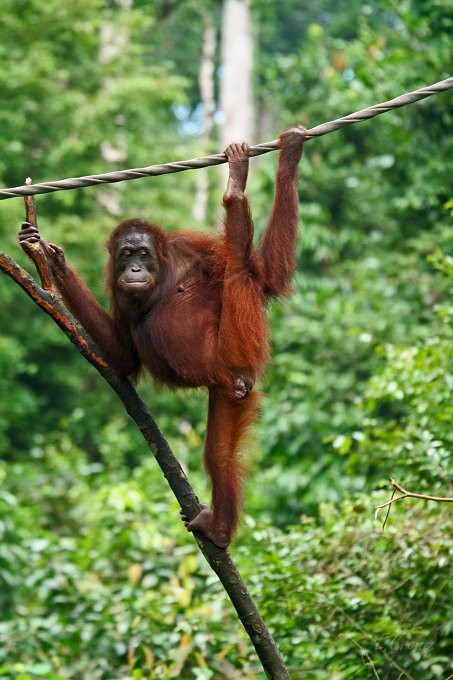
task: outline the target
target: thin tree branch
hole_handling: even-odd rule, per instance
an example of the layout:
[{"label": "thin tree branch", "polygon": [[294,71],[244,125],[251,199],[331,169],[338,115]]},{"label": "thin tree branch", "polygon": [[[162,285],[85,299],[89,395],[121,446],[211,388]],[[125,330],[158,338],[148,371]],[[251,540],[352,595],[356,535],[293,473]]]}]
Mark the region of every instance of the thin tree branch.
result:
[{"label": "thin tree branch", "polygon": [[[391,509],[391,505],[388,505],[386,515],[384,521],[382,525],[382,532],[384,532],[386,524],[388,520],[390,513]],[[393,490],[391,498],[392,502],[395,496],[396,490],[397,489],[393,489]]]},{"label": "thin tree branch", "polygon": [[[200,512],[200,504],[184,472],[169,446],[148,408],[139,396],[129,380],[118,375],[103,358],[100,350],[64,305],[60,295],[54,286],[47,290],[37,284],[33,277],[4,252],[0,251],[0,270],[15,281],[38,306],[54,320],[80,352],[96,369],[109,384],[122,401],[128,413],[140,430],[148,446],[154,455],[183,512],[190,520]],[[255,648],[267,677],[273,680],[289,680],[290,676],[272,636],[248,591],[228,551],[217,547],[200,532],[193,534],[202,553],[219,578],[237,612],[240,619]],[[31,256],[44,280],[51,276],[45,255],[39,243],[26,245],[26,250]]]},{"label": "thin tree branch", "polygon": [[[57,295],[59,295],[57,290],[53,283],[52,273],[50,269],[41,244],[39,241],[32,242],[28,241],[24,241],[20,244],[22,248],[33,262],[37,270],[40,277],[42,289],[52,291]],[[38,227],[36,208],[36,199],[33,195],[24,197],[25,213],[25,220],[33,226]],[[26,180],[26,186],[32,186],[32,180],[29,176]]]},{"label": "thin tree branch", "polygon": [[[395,480],[391,478],[391,485],[393,488],[392,498],[388,501],[377,506],[375,512],[375,518],[376,520],[380,510],[386,507],[389,507],[396,502],[406,498],[414,498],[437,502],[453,502],[453,497],[441,497],[411,492],[405,489]],[[400,492],[402,495],[394,497],[396,491]],[[384,522],[383,529],[387,520],[389,512],[388,511]]]}]

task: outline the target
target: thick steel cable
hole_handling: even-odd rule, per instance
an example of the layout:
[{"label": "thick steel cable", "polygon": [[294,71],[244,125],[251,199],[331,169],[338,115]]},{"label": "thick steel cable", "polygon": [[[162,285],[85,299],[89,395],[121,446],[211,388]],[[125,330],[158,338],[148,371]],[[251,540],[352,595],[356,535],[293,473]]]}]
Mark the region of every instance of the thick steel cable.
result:
[{"label": "thick steel cable", "polygon": [[[226,155],[222,153],[205,157],[145,167],[80,177],[3,189],[0,190],[0,200],[31,195],[48,193],[96,185],[113,183],[141,178],[179,172],[190,169],[197,169],[222,164],[227,161]],[[399,107],[404,106],[449,89],[453,87],[453,76],[434,84],[400,96],[385,102],[367,108],[338,119],[321,124],[307,131],[307,139],[321,136],[353,124],[361,122]],[[267,143],[260,144],[250,147],[250,156],[258,156],[278,149],[278,139]]]}]

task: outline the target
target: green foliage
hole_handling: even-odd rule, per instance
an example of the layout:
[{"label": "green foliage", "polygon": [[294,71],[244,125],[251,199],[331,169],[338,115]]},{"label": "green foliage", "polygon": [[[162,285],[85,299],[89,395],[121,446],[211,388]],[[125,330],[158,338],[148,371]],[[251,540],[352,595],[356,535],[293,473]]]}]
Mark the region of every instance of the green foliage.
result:
[{"label": "green foliage", "polygon": [[[453,603],[451,508],[407,499],[393,506],[384,533],[373,517],[374,506],[389,499],[388,480],[391,476],[412,491],[451,497],[453,290],[451,168],[453,152],[451,94],[444,94],[307,143],[300,181],[302,220],[294,296],[270,308],[273,358],[263,385],[263,407],[246,495],[247,518],[232,552],[296,679],[306,680],[380,678],[446,679],[451,671]],[[265,680],[255,654],[223,592],[183,528],[159,470],[113,394],[61,334],[6,276],[0,283],[0,678],[11,680],[86,678],[101,680],[155,678]],[[199,141],[181,121],[198,119],[197,79],[204,9],[211,8],[220,28],[220,4],[158,1],[68,3],[7,0],[2,5],[0,92],[0,177],[4,187],[22,183],[27,174],[37,181],[199,156]],[[447,0],[308,3],[253,1],[256,41],[255,94],[267,140],[283,126],[301,122],[309,127],[447,77],[451,61],[452,10]],[[69,257],[102,302],[106,303],[101,274],[106,258],[101,245],[119,217],[138,215],[171,229],[199,227],[190,216],[197,173],[188,173],[39,197],[39,226],[47,239],[65,245]],[[157,392],[148,380],[139,387],[202,499],[209,493],[199,464],[205,428],[206,398],[204,394]],[[249,190],[258,235],[263,231],[272,202],[275,156],[252,162]],[[1,202],[0,247],[29,267],[15,240],[23,213],[21,201]],[[209,229],[219,219],[221,190],[217,170],[209,170],[211,185]]]},{"label": "green foliage", "polygon": [[[182,541],[176,506],[162,492],[161,481],[152,460],[137,469],[128,481],[115,481],[115,477],[102,475],[94,466],[66,469],[63,458],[60,463],[60,492],[65,487],[66,509],[56,529],[51,507],[46,514],[54,529],[41,527],[35,521],[44,518],[45,506],[38,513],[34,504],[20,509],[13,495],[5,494],[0,501],[9,518],[2,526],[3,621],[0,667],[6,677],[33,677],[39,664],[39,677],[156,678],[234,677],[236,668],[246,677],[262,679],[250,642],[246,640],[224,594],[189,537]],[[294,678],[362,678],[372,666],[382,678],[401,673],[417,678],[443,678],[448,671],[451,642],[451,527],[446,510],[418,505],[395,508],[384,535],[370,515],[373,506],[387,498],[381,493],[354,503],[321,506],[319,524],[308,517],[285,533],[249,519],[234,553],[265,618],[274,631]],[[55,469],[39,480],[42,489],[53,484]],[[22,468],[15,469],[11,484],[24,473]]]},{"label": "green foliage", "polygon": [[[365,413],[364,422],[366,435],[360,441],[360,449],[351,454],[349,462],[353,469],[359,467],[370,480],[386,474],[395,477],[399,475],[409,483],[416,484],[421,491],[443,489],[444,493],[450,486],[452,438],[450,425],[453,414],[451,402],[452,376],[452,339],[453,319],[451,301],[448,299],[434,307],[434,318],[430,325],[430,335],[424,342],[416,345],[388,344],[382,347],[385,363],[384,369],[370,380],[362,401],[362,409]],[[453,282],[452,261],[438,250],[430,259],[434,266],[445,274],[451,286]]]},{"label": "green foliage", "polygon": [[[14,674],[20,666],[31,675],[36,664],[41,663],[48,667],[40,673],[47,678],[54,672],[65,677],[122,678],[139,668],[145,675],[152,671],[155,678],[196,677],[189,669],[207,669],[209,663],[221,670],[226,651],[233,664],[241,658],[245,669],[250,663],[251,651],[244,652],[245,639],[228,606],[227,598],[188,535],[181,545],[181,528],[176,507],[163,496],[160,476],[153,461],[143,466],[127,481],[103,475],[95,465],[81,464],[80,454],[73,459],[79,463],[76,470],[61,457],[58,472],[59,486],[50,493],[57,469],[39,475],[41,500],[49,493],[49,508],[41,507],[41,522],[45,513],[53,528],[37,528],[30,509],[28,531],[13,495],[1,499],[9,517],[2,536],[6,548],[2,572],[5,576],[5,617],[1,627],[3,644],[0,653],[0,664],[7,675]],[[10,484],[22,486],[23,467],[14,470]],[[57,507],[60,513],[58,530],[51,518]],[[74,486],[70,478],[75,475],[80,479]],[[20,577],[17,571],[18,555],[21,561]],[[27,496],[26,490],[21,488],[22,500]],[[29,498],[31,508],[34,493],[30,491]]]},{"label": "green foliage", "polygon": [[[447,512],[408,509],[381,534],[363,504],[345,504],[340,512],[329,505],[322,509],[320,526],[308,523],[283,538],[273,533],[262,532],[260,539],[266,546],[264,576],[256,574],[251,577],[276,630],[288,630],[289,639],[285,640],[286,656],[297,677],[317,680],[326,677],[338,679],[372,677],[370,670],[374,669],[375,677],[444,678],[450,669],[451,625],[451,532]],[[281,601],[286,603],[282,615]],[[378,496],[370,500],[377,502]]]}]

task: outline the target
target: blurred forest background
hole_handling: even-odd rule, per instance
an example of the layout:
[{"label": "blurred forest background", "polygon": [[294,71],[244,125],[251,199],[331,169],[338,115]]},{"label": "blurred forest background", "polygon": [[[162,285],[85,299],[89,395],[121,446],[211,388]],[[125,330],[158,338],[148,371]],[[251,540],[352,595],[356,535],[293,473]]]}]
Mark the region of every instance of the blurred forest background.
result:
[{"label": "blurred forest background", "polygon": [[[253,473],[246,488],[246,516],[232,553],[295,679],[443,679],[452,677],[453,619],[451,505],[409,500],[394,505],[384,533],[374,507],[390,497],[390,476],[412,491],[452,496],[453,285],[452,230],[453,100],[449,92],[307,143],[299,184],[302,218],[294,296],[270,309],[273,358],[262,387],[265,397],[251,457]],[[230,3],[166,0],[86,0],[82,2],[3,0],[0,34],[0,185],[17,186],[30,174],[35,182],[190,158],[221,150],[232,129],[227,109],[248,115],[251,144],[275,139],[280,128],[298,123],[310,127],[448,77],[452,61],[453,10],[450,0],[351,0],[347,3],[253,0],[242,8],[250,19],[234,29],[223,16]],[[114,394],[59,330],[8,277],[0,277],[0,677],[8,679],[264,679],[255,653],[224,593],[180,521],[177,506],[157,466]],[[65,246],[68,257],[105,305],[102,277],[107,233],[124,217],[139,216],[167,227],[213,229],[221,223],[224,171],[216,168],[38,197],[38,220],[43,237]],[[202,499],[209,497],[201,462],[207,407],[205,394],[159,392],[145,379],[139,388]],[[263,229],[271,206],[276,153],[252,161],[248,189],[258,235]],[[0,247],[30,269],[17,241],[24,201],[17,199],[0,203]],[[236,45],[240,28],[253,53],[250,87],[234,99],[226,90],[227,66],[247,50]]]}]

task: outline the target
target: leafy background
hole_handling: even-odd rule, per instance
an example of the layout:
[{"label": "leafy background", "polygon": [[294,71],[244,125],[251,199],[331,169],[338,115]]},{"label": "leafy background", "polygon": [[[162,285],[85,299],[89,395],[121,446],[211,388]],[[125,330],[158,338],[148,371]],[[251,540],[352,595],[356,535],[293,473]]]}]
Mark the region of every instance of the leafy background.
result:
[{"label": "leafy background", "polygon": [[[451,159],[453,155],[451,94],[447,93],[307,144],[300,180],[302,222],[294,296],[271,309],[273,359],[262,387],[266,395],[254,447],[244,522],[232,552],[295,678],[312,680],[366,678],[448,679],[452,673],[453,620],[451,508],[447,505],[404,500],[393,508],[384,533],[373,517],[375,506],[389,498],[388,478],[394,477],[411,490],[451,497],[453,280]],[[251,646],[220,587],[180,524],[178,510],[155,464],[112,393],[46,317],[5,276],[0,291],[0,678],[21,679],[264,678]],[[3,0],[0,48],[0,173],[2,186],[17,186],[30,174],[36,181],[105,171],[102,149],[106,141],[121,139],[123,156],[107,168],[132,167],[199,155],[198,137],[181,121],[196,118],[203,12],[211,9],[220,25],[219,3],[157,1],[60,3],[56,0]],[[296,122],[312,126],[450,76],[453,12],[448,0],[377,0],[346,3],[254,0],[251,7],[255,44],[254,94],[257,112],[273,132]],[[107,258],[101,245],[117,220],[105,205],[118,203],[123,216],[139,215],[169,228],[210,228],[219,221],[223,178],[216,169],[208,171],[210,196],[206,225],[196,224],[191,216],[196,172],[45,196],[38,199],[39,224],[46,238],[64,245],[72,261],[103,303],[106,299],[100,274]],[[208,493],[200,462],[206,415],[205,395],[158,392],[145,380],[139,387],[202,498]],[[263,230],[272,200],[275,155],[253,163],[249,189],[258,234]],[[21,200],[1,203],[0,246],[28,267],[15,236],[24,214]],[[107,62],[99,59],[101,28],[106,25],[129,36],[121,51]]]}]

